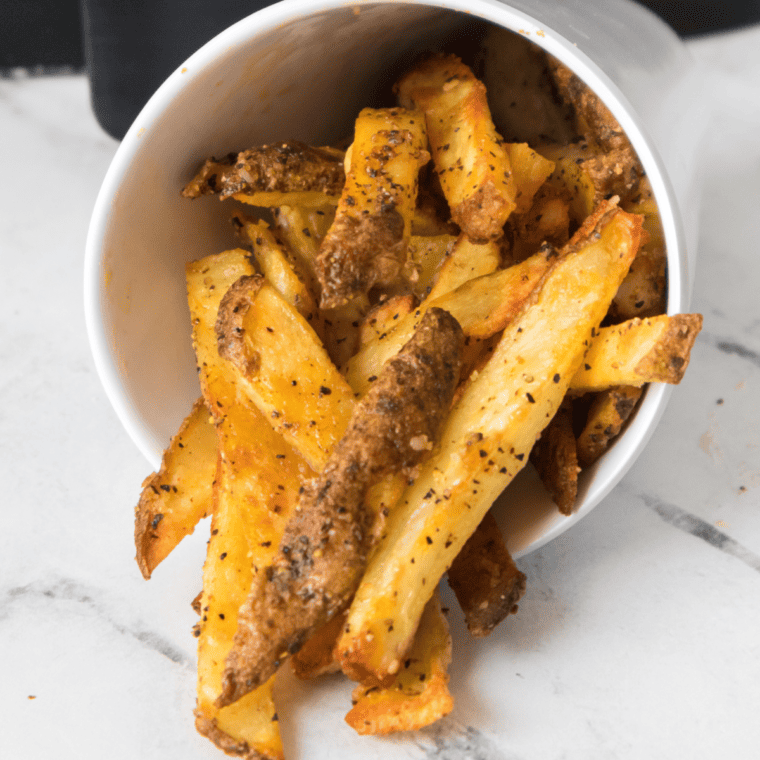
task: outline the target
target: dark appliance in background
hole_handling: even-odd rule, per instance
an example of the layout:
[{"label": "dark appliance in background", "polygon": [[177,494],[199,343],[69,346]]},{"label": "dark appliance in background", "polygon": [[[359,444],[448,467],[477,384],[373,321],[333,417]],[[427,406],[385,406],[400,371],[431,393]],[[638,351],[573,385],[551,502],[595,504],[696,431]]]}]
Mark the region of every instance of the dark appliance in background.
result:
[{"label": "dark appliance in background", "polygon": [[[0,28],[0,74],[11,77],[18,68],[33,73],[50,73],[88,71],[93,108],[97,119],[106,132],[120,139],[150,96],[171,72],[191,54],[223,29],[257,10],[271,4],[270,0],[2,0],[3,16]],[[712,0],[638,0],[665,19],[680,34],[686,37],[731,29],[760,21],[760,0],[735,0],[731,2]]]}]

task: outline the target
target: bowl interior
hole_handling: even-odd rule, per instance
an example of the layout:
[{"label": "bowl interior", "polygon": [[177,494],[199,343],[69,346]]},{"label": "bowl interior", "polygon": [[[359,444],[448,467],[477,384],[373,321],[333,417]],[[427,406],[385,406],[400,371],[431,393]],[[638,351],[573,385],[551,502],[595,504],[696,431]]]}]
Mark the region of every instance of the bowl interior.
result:
[{"label": "bowl interior", "polygon": [[[375,100],[409,56],[443,40],[466,44],[479,39],[484,23],[473,15],[433,5],[400,3],[323,6],[289,1],[269,8],[230,28],[189,59],[157,92],[127,134],[108,173],[95,208],[88,241],[85,290],[88,327],[93,351],[106,391],[126,429],[153,466],[158,467],[162,451],[199,394],[185,291],[184,263],[236,245],[228,220],[230,209],[213,198],[186,200],[179,193],[203,159],[281,138],[326,145],[350,133],[356,113]],[[667,391],[650,387],[626,431],[600,462],[583,474],[577,515],[563,519],[527,471],[502,500],[498,515],[507,529],[512,550],[518,555],[543,544],[588,512],[625,472],[643,446],[663,408]],[[669,312],[682,309],[682,267],[677,217],[661,167],[623,98],[610,103],[614,114],[628,119],[629,133],[652,180],[666,222],[670,272]],[[497,3],[484,3],[483,15],[514,31],[526,23],[525,18]],[[583,66],[586,79],[593,65],[567,43],[562,49],[569,65]]]}]

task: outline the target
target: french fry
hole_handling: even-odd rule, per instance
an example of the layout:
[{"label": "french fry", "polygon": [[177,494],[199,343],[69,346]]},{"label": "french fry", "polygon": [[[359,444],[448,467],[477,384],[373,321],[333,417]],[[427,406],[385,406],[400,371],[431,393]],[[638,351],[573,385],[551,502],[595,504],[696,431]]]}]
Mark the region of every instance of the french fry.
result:
[{"label": "french fry", "polygon": [[352,695],[353,708],[345,717],[346,722],[360,734],[383,735],[401,731],[419,730],[446,715],[453,709],[453,700],[447,685],[449,679],[447,668],[451,659],[451,640],[447,621],[441,609],[438,594],[434,594],[425,606],[412,648],[391,684],[384,688],[360,685],[355,688]]},{"label": "french fry", "polygon": [[294,653],[290,659],[292,668],[295,675],[302,680],[312,679],[325,674],[339,671],[340,667],[334,654],[335,645],[343,625],[347,611],[346,610],[336,615],[310,637],[298,652]]},{"label": "french fry", "polygon": [[427,297],[431,301],[455,289],[469,280],[494,272],[501,266],[501,251],[499,245],[492,240],[485,243],[475,243],[462,233],[456,240],[449,254],[443,259],[436,277]]},{"label": "french fry", "polygon": [[315,296],[317,301],[320,290],[316,266],[316,260],[321,242],[335,216],[335,206],[329,205],[312,208],[301,206],[282,205],[273,209],[275,228],[290,252],[299,261],[300,271],[304,273],[308,287]]},{"label": "french fry", "polygon": [[412,312],[416,304],[415,297],[411,294],[392,296],[371,309],[362,322],[359,328],[359,344],[363,345],[375,339],[380,339],[395,328],[398,321]]},{"label": "french fry", "polygon": [[135,511],[135,539],[137,563],[144,578],[149,579],[156,567],[176,546],[184,537],[192,533],[198,522],[211,513],[213,502],[213,486],[217,464],[216,432],[209,422],[209,410],[200,397],[163,454],[160,470],[144,480],[142,493]]},{"label": "french fry", "polygon": [[320,317],[314,292],[307,285],[308,274],[302,270],[298,263],[280,243],[264,221],[254,221],[241,214],[234,214],[233,222],[240,236],[251,246],[253,254],[261,272],[287,302],[294,306],[298,311],[311,325],[317,334],[321,336],[324,328]]},{"label": "french fry", "polygon": [[491,119],[484,86],[458,57],[452,55],[431,57],[408,72],[395,86],[400,103],[408,108],[418,108],[424,111],[434,165],[451,211],[452,218],[471,239],[478,242],[500,238],[505,221],[516,206],[517,189],[507,153]]},{"label": "french fry", "polygon": [[625,422],[633,411],[643,391],[643,387],[627,386],[615,386],[599,393],[592,402],[585,425],[577,440],[577,453],[579,462],[584,468],[592,465],[608,449],[611,442],[620,432]]},{"label": "french fry", "polygon": [[530,209],[535,195],[554,170],[554,162],[541,155],[526,143],[505,143],[504,147],[508,155],[516,186],[515,206],[514,213],[524,213]]},{"label": "french fry", "polygon": [[334,221],[322,243],[317,261],[317,271],[322,288],[320,304],[322,308],[335,308],[368,291],[375,285],[388,285],[397,277],[406,259],[406,254],[416,202],[419,170],[430,158],[426,148],[425,122],[421,112],[394,109],[363,109],[356,120],[354,141],[350,149],[350,165]]},{"label": "french fry", "polygon": [[343,164],[344,152],[331,148],[316,148],[294,141],[290,141],[253,148],[239,153],[230,153],[220,159],[209,158],[182,191],[183,197],[194,198],[207,194],[216,194],[222,199],[231,197],[253,205],[270,207],[285,205],[308,206],[314,203],[324,205],[327,198],[339,196],[345,179]]},{"label": "french fry", "polygon": [[316,631],[347,606],[360,579],[373,541],[374,516],[365,503],[368,488],[387,475],[408,472],[434,444],[441,421],[441,410],[448,408],[458,381],[462,334],[457,322],[447,313],[435,308],[429,311],[403,350],[387,364],[373,389],[358,405],[346,431],[319,476],[305,484],[295,513],[288,523],[272,566],[254,578],[247,602],[240,610],[233,647],[227,658],[219,706],[228,705],[265,682],[276,671],[285,655],[296,652]]},{"label": "french fry", "polygon": [[700,314],[679,314],[671,316],[663,315],[643,319],[635,318],[620,324],[601,328],[594,337],[584,361],[571,381],[571,389],[575,394],[605,390],[613,386],[623,385],[640,386],[648,382],[679,383],[685,372],[689,362],[691,348],[702,326],[703,319]]},{"label": "french fry", "polygon": [[563,403],[541,435],[531,453],[531,459],[543,483],[562,515],[571,515],[575,509],[579,473],[577,445],[573,431],[572,410],[570,405]]},{"label": "french fry", "polygon": [[543,253],[539,253],[522,263],[506,270],[500,270],[464,283],[457,288],[434,299],[426,299],[419,308],[398,321],[396,328],[384,336],[380,336],[364,345],[348,363],[345,369],[345,377],[353,389],[360,394],[366,393],[386,361],[400,350],[428,309],[435,307],[448,311],[459,323],[467,337],[486,338],[504,328],[519,311],[522,305],[550,266],[550,258]]},{"label": "french fry", "polygon": [[325,326],[325,349],[337,368],[343,366],[357,350],[360,343],[361,325],[370,309],[369,298],[365,295],[360,295],[341,306],[330,309],[321,309],[320,313]]},{"label": "french fry", "polygon": [[343,434],[354,405],[354,393],[333,364],[315,332],[299,312],[283,298],[273,286],[260,277],[249,277],[237,281],[226,293],[220,305],[217,327],[219,353],[236,366],[240,374],[238,384],[240,388],[285,439],[319,472],[324,467],[330,452]]},{"label": "french fry", "polygon": [[439,269],[450,251],[455,245],[456,238],[448,233],[424,237],[416,235],[411,235],[407,251],[407,259],[402,270],[402,277],[414,295],[421,299],[427,296],[436,279]]},{"label": "french fry", "polygon": [[215,326],[219,304],[225,291],[242,276],[249,275],[253,269],[244,252],[237,249],[187,265],[188,298],[193,324],[193,337],[204,398],[214,417],[219,449],[218,472],[214,493],[215,505],[204,573],[200,621],[196,630],[198,638],[198,697],[195,717],[197,730],[227,752],[281,760],[283,753],[270,682],[229,708],[219,709],[214,704],[221,690],[224,662],[233,641],[240,605],[245,601],[254,574],[270,562],[285,523],[294,509],[301,480],[314,473],[271,427],[256,408],[238,403],[235,368],[217,354]]},{"label": "french fry", "polygon": [[516,613],[518,603],[525,591],[526,577],[517,567],[507,548],[501,531],[492,513],[488,511],[448,569],[448,582],[455,594],[464,614],[467,627],[472,636],[481,637],[488,635],[507,615]]},{"label": "french fry", "polygon": [[387,684],[399,670],[405,653],[410,646],[424,606],[438,582],[492,504],[526,462],[536,439],[556,411],[583,356],[592,331],[598,327],[639,246],[642,220],[604,203],[584,230],[584,239],[575,238],[530,300],[520,317],[507,327],[490,360],[466,389],[446,420],[439,447],[427,461],[388,519],[387,533],[371,559],[355,597],[338,648],[343,671],[363,683]]}]

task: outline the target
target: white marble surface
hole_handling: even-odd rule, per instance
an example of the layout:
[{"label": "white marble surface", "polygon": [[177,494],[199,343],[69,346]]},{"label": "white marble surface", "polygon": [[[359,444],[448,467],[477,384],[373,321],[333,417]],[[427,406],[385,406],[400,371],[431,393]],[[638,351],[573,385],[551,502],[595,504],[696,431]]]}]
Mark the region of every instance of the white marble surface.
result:
[{"label": "white marble surface", "polygon": [[[715,106],[706,160],[706,194],[693,307],[707,318],[686,379],[676,391],[650,445],[623,482],[590,516],[557,540],[520,562],[530,585],[519,612],[486,640],[470,641],[452,612],[455,652],[450,678],[456,709],[438,728],[402,739],[359,739],[343,722],[350,688],[337,679],[301,688],[285,675],[280,684],[280,718],[289,759],[377,757],[513,760],[757,757],[760,728],[760,308],[760,28],[690,42],[690,48],[709,66],[703,93]],[[148,467],[119,425],[98,382],[88,348],[82,313],[82,257],[90,209],[117,143],[104,135],[91,115],[85,78],[65,77],[0,80],[0,244],[2,271],[0,282],[0,476],[3,487],[0,514],[0,759],[198,759],[223,757],[193,729],[195,640],[190,633],[205,539],[198,531],[146,584],[133,562],[132,509]]]}]

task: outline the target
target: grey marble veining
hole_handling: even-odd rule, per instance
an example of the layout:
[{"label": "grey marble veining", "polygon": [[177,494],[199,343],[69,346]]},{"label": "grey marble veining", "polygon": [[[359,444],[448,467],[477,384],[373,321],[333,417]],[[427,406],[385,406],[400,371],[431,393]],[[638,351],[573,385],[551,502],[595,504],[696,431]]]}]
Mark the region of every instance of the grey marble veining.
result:
[{"label": "grey marble veining", "polygon": [[[518,613],[485,640],[469,640],[452,602],[450,618],[455,644],[450,683],[457,707],[445,721],[413,736],[378,739],[359,738],[342,720],[350,702],[350,686],[337,677],[303,685],[285,672],[276,690],[287,758],[407,758],[453,760],[625,760],[688,757],[692,760],[756,757],[760,733],[760,406],[760,28],[689,42],[691,49],[709,67],[703,95],[715,106],[704,159],[705,197],[693,308],[706,318],[684,382],[675,390],[655,435],[627,476],[602,504],[574,528],[520,562],[530,585]],[[89,214],[117,143],[101,133],[90,111],[86,80],[81,75],[0,80],[0,156],[5,176],[0,186],[0,391],[0,663],[0,759],[204,760],[223,756],[193,729],[195,645],[191,601],[199,589],[206,528],[203,524],[145,584],[133,562],[132,511],[147,467],[112,413],[92,366],[82,315],[82,259]]]}]

